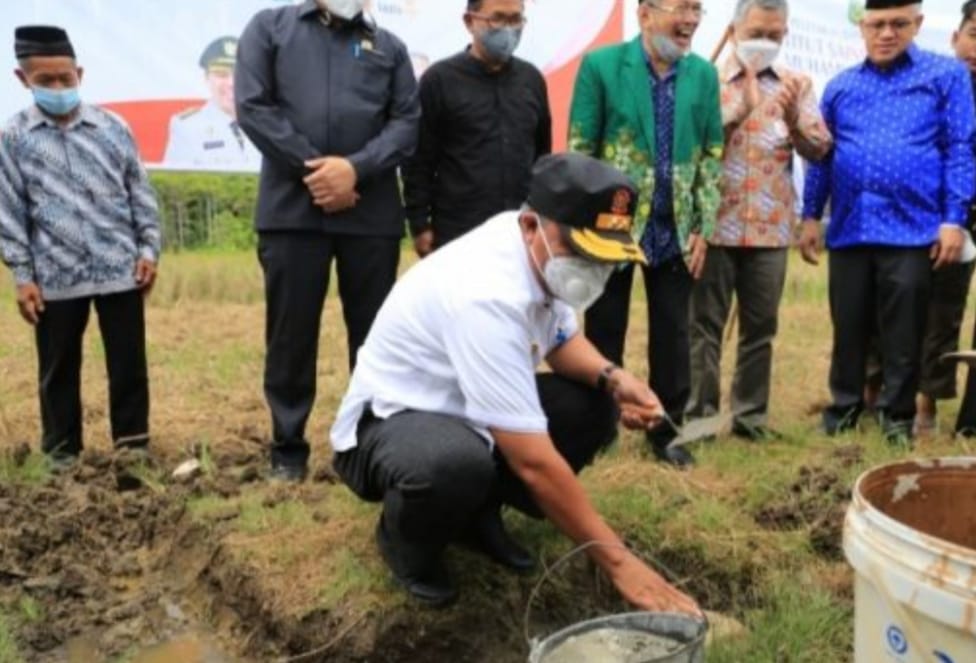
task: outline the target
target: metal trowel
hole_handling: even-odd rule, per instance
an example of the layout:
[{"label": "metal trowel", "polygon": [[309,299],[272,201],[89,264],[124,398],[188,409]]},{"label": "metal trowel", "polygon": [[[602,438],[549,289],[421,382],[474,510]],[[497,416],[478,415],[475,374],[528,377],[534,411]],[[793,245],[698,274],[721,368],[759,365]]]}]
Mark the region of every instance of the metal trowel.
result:
[{"label": "metal trowel", "polygon": [[684,426],[680,426],[665,412],[658,413],[653,410],[628,404],[622,407],[626,410],[634,410],[643,417],[659,416],[661,421],[671,428],[677,436],[668,444],[668,448],[680,447],[698,441],[717,436],[729,430],[732,418],[731,414],[721,413],[706,417],[697,418],[687,422]]},{"label": "metal trowel", "polygon": [[668,448],[679,447],[709,438],[714,438],[730,429],[732,415],[726,413],[719,413],[711,416],[694,419],[679,427],[666,413],[664,419],[678,435],[668,444]]}]

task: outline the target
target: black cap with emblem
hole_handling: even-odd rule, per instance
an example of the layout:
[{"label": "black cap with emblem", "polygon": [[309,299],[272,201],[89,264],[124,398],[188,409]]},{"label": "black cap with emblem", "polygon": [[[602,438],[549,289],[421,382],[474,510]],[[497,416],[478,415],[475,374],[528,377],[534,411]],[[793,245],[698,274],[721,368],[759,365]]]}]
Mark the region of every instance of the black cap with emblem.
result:
[{"label": "black cap with emblem", "polygon": [[203,52],[200,58],[199,63],[202,68],[206,70],[215,69],[233,69],[236,64],[238,45],[238,38],[231,36],[225,36],[214,40],[209,44]]},{"label": "black cap with emblem", "polygon": [[576,251],[595,260],[610,262],[646,262],[646,258],[632,236],[633,224],[638,195],[635,187],[629,178],[617,169],[597,159],[576,153],[565,153],[545,156],[539,159],[534,168],[527,202],[530,207],[544,217],[571,228],[567,238]]},{"label": "black cap with emblem", "polygon": [[20,60],[32,57],[75,57],[75,52],[66,31],[60,27],[37,25],[16,27],[14,35],[14,47],[16,59]]}]

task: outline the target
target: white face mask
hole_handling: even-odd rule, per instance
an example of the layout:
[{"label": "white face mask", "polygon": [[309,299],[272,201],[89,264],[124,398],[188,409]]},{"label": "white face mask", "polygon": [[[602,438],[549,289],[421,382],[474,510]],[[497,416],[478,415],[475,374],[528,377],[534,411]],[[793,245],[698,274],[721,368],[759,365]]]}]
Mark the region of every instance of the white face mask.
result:
[{"label": "white face mask", "polygon": [[354,18],[363,11],[364,0],[325,0],[325,2],[319,4],[324,4],[329,13],[341,19],[350,20]]},{"label": "white face mask", "polygon": [[540,220],[539,231],[542,235],[549,259],[541,271],[546,285],[552,294],[575,309],[581,311],[587,309],[602,295],[607,281],[614,269],[614,264],[595,262],[579,256],[554,256]]},{"label": "white face mask", "polygon": [[769,68],[776,61],[782,46],[775,41],[764,39],[755,39],[738,42],[736,49],[736,54],[741,63],[756,72],[760,72]]}]

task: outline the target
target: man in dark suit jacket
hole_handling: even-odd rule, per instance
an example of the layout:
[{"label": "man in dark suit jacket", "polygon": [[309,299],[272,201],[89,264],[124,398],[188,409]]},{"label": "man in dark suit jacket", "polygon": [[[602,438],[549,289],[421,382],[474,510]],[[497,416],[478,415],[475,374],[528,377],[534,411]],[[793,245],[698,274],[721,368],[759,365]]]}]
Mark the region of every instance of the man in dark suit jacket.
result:
[{"label": "man in dark suit jacket", "polygon": [[347,330],[350,366],[396,276],[405,218],[395,168],[415,150],[420,113],[415,80],[407,48],[397,37],[363,18],[361,0],[307,1],[301,4],[265,10],[253,17],[240,39],[235,80],[237,114],[241,127],[264,155],[256,220],[267,301],[267,352],[264,386],[273,419],[272,476],[287,480],[302,480],[310,453],[304,430],[314,401],[320,318],[334,260]]}]

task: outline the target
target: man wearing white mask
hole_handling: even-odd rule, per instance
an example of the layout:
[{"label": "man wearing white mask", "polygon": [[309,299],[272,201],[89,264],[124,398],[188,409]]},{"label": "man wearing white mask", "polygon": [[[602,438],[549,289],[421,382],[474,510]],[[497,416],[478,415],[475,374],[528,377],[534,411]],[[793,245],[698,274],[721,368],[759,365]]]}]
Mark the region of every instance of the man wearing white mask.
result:
[{"label": "man wearing white mask", "polygon": [[433,65],[420,80],[422,115],[418,151],[403,169],[404,191],[408,218],[417,253],[422,256],[460,236],[499,212],[517,208],[525,198],[534,161],[551,151],[551,120],[545,78],[535,66],[514,56],[526,23],[523,0],[468,0],[464,21],[473,41],[467,49]]},{"label": "man wearing white mask", "polygon": [[272,414],[272,475],[291,482],[305,477],[309,454],[305,428],[315,398],[320,320],[334,259],[347,334],[349,366],[354,366],[357,351],[396,277],[405,218],[396,169],[415,150],[420,111],[410,56],[403,42],[362,15],[363,0],[308,0],[303,3],[259,12],[246,27],[238,46],[234,85],[239,125],[263,154],[256,220],[259,259],[264,272],[267,305],[264,391]]},{"label": "man wearing white mask", "polygon": [[[618,414],[626,426],[643,430],[660,422],[664,410],[648,385],[601,356],[578,330],[574,309],[584,308],[600,295],[614,266],[645,259],[630,234],[637,197],[631,181],[617,170],[581,154],[543,156],[537,164],[523,210],[501,213],[416,265],[398,282],[381,310],[367,340],[331,433],[335,468],[347,485],[363,499],[382,502],[383,510],[376,532],[380,552],[396,578],[417,599],[433,607],[448,604],[457,596],[441,556],[450,541],[463,540],[506,566],[522,571],[532,568],[532,558],[506,535],[498,509],[505,503],[533,516],[545,516],[577,543],[596,541],[610,545],[591,548],[591,555],[627,600],[644,609],[696,612],[695,604],[620,546],[620,539],[597,514],[574,474],[592,460],[598,449],[612,440]],[[535,374],[544,360],[554,372]]]},{"label": "man wearing white mask", "polygon": [[723,163],[722,199],[715,231],[709,241],[709,253],[701,281],[692,294],[691,350],[692,389],[687,412],[691,418],[715,415],[720,407],[720,373],[722,337],[734,292],[739,306],[739,337],[735,376],[732,385],[733,435],[754,441],[776,436],[767,424],[772,358],[772,343],[777,330],[779,305],[785,281],[788,253],[797,223],[796,198],[791,178],[794,150],[807,160],[820,160],[831,148],[832,140],[822,117],[810,79],[776,62],[788,29],[788,0],[738,0],[729,31],[734,51],[724,63],[720,72],[722,117],[726,140]]}]

